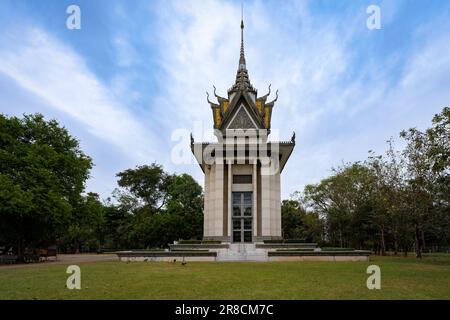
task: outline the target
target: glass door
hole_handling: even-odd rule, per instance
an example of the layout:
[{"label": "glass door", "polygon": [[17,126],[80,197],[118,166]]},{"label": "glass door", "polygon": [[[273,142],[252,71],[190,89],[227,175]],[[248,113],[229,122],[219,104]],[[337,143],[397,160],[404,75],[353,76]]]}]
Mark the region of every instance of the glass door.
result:
[{"label": "glass door", "polygon": [[252,192],[233,192],[233,215],[232,219],[233,231],[233,242],[252,242],[252,203],[253,205],[252,196]]}]

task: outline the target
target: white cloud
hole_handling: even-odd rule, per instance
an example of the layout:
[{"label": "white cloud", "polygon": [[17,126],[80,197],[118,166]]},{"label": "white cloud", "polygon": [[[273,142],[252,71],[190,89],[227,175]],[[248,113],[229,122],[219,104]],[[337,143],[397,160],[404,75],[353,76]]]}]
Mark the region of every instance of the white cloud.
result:
[{"label": "white cloud", "polygon": [[152,140],[153,134],[144,128],[143,123],[132,116],[125,105],[120,102],[108,86],[102,83],[88,67],[83,59],[74,50],[38,28],[30,28],[13,35],[9,34],[2,34],[0,48],[0,71],[14,80],[22,87],[45,101],[54,108],[69,115],[74,119],[83,124],[90,133],[117,147],[117,151],[138,162],[151,162],[154,156],[155,143],[148,143]]},{"label": "white cloud", "polygon": [[[308,2],[285,1],[275,10],[268,10],[266,3],[256,1],[245,4],[245,34],[247,64],[251,81],[264,94],[269,83],[280,90],[280,97],[275,107],[272,126],[280,129],[280,139],[287,139],[293,130],[297,131],[297,147],[286,167],[282,185],[284,198],[307,183],[316,182],[330,173],[331,167],[339,165],[344,161],[364,160],[370,148],[381,153],[385,148],[385,141],[391,136],[397,136],[400,130],[431,119],[432,115],[442,107],[441,102],[449,97],[439,78],[449,79],[450,62],[443,52],[448,52],[448,35],[431,42],[409,54],[390,52],[386,65],[378,65],[372,56],[367,56],[365,61],[357,61],[355,40],[367,38],[365,6],[361,6],[361,13],[352,9],[333,17],[316,17],[310,11]],[[166,88],[157,101],[159,116],[165,128],[184,127],[189,128],[194,121],[201,120],[206,128],[212,127],[212,116],[204,92],[215,84],[221,94],[226,96],[226,90],[233,84],[238,61],[240,4],[213,0],[204,2],[178,1],[158,6],[161,62],[167,72],[161,80],[161,87]],[[383,32],[389,32],[389,25],[393,24],[400,4],[384,3],[383,8],[386,17]],[[392,77],[395,68],[402,64],[408,60],[406,74],[395,82]],[[201,181],[202,174],[197,167],[180,169],[190,171]],[[415,85],[423,81],[427,81],[422,87]],[[414,100],[414,109],[407,105]],[[377,41],[377,34],[370,34]]]},{"label": "white cloud", "polygon": [[[247,64],[251,80],[261,95],[266,93],[268,84],[272,83],[272,92],[280,88],[280,96],[274,110],[272,127],[280,130],[280,140],[288,139],[294,129],[297,133],[297,145],[285,169],[282,180],[283,198],[308,183],[316,182],[330,173],[330,169],[344,161],[363,160],[369,148],[382,153],[389,136],[396,136],[401,129],[428,124],[433,114],[438,112],[450,99],[450,70],[448,21],[435,18],[426,29],[419,26],[411,51],[389,50],[385,59],[369,54],[358,58],[358,45],[367,41],[365,6],[352,7],[335,15],[314,16],[307,1],[286,1],[276,5],[260,1],[245,1],[245,40]],[[240,2],[210,1],[166,1],[151,5],[158,20],[150,22],[152,33],[148,33],[147,46],[158,51],[158,64],[165,72],[151,69],[161,91],[154,96],[131,88],[142,75],[129,72],[139,55],[143,66],[144,54],[138,54],[122,32],[112,39],[121,71],[104,83],[90,70],[82,57],[72,48],[39,29],[31,29],[20,34],[0,36],[0,71],[59,111],[65,113],[85,126],[90,133],[115,146],[136,164],[158,161],[171,171],[189,172],[202,184],[203,176],[197,165],[177,166],[170,162],[171,134],[175,128],[184,128],[194,132],[194,123],[199,120],[206,129],[212,128],[212,114],[206,100],[205,89],[212,93],[212,84],[216,85],[219,94],[224,95],[234,81],[239,58],[240,32]],[[384,20],[382,31],[370,34],[375,47],[395,22],[399,4],[385,1],[382,5]],[[152,110],[144,110],[145,115],[138,118],[132,115],[132,104],[147,97]],[[195,135],[196,140],[210,140],[209,136]]]},{"label": "white cloud", "polygon": [[[246,3],[245,28],[246,57],[251,81],[260,91],[260,95],[265,94],[268,84],[272,83],[272,92],[280,88],[280,97],[274,109],[273,127],[281,130],[281,139],[288,139],[294,129],[300,134],[300,141],[320,127],[321,117],[328,112],[338,112],[345,108],[349,93],[339,82],[340,78],[346,70],[349,60],[346,43],[335,24],[331,21],[325,24],[316,23],[307,11],[307,6],[296,3],[284,3],[287,8],[282,12],[271,12],[259,2]],[[168,128],[179,126],[189,127],[195,121],[202,121],[207,129],[212,127],[211,111],[205,100],[205,89],[210,91],[214,83],[221,95],[226,95],[226,91],[234,82],[239,57],[240,33],[240,5],[217,1],[197,2],[175,1],[172,5],[159,7],[161,38],[161,64],[166,67],[166,77],[162,79],[162,87],[168,90],[161,95],[160,117]],[[296,150],[290,162],[295,163],[290,168],[291,181],[283,184],[298,185],[291,179],[306,179],[305,169],[316,165],[316,157],[305,167],[299,167],[301,150]],[[196,168],[182,168],[193,172],[201,181],[201,172]],[[290,12],[281,24],[276,22],[286,11]],[[352,89],[360,95],[363,89],[359,86],[353,85]],[[304,148],[304,140],[298,148]],[[289,29],[297,30],[293,34]],[[205,137],[194,137],[199,140]]]}]

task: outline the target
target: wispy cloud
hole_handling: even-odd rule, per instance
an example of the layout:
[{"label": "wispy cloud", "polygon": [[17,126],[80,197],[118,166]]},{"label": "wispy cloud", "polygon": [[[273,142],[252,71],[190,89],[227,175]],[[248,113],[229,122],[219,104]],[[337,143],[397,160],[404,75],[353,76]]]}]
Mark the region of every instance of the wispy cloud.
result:
[{"label": "wispy cloud", "polygon": [[88,67],[82,57],[77,54],[72,48],[62,43],[41,29],[31,28],[20,33],[20,37],[10,34],[3,34],[1,38],[0,53],[0,71],[14,80],[25,89],[44,100],[51,106],[69,115],[74,119],[84,125],[91,134],[98,137],[116,147],[118,151],[139,161],[149,161],[153,158],[152,147],[148,142],[153,134],[144,128],[143,123],[134,118],[127,109],[117,98],[109,87],[102,83]]},{"label": "wispy cloud", "polygon": [[[433,114],[438,112],[450,99],[450,58],[450,23],[447,19],[449,8],[443,5],[430,11],[428,20],[418,12],[413,22],[401,12],[413,4],[403,1],[378,1],[382,8],[383,30],[368,31],[366,27],[366,7],[364,2],[333,2],[301,1],[265,2],[245,1],[245,47],[250,79],[261,95],[266,93],[268,84],[281,92],[274,110],[272,127],[280,130],[280,139],[288,139],[294,129],[297,134],[297,146],[283,173],[282,190],[283,198],[308,183],[316,182],[330,173],[330,168],[343,162],[364,159],[369,149],[382,152],[389,137],[396,136],[401,129],[428,124]],[[240,2],[212,0],[208,1],[175,1],[137,2],[132,9],[120,1],[104,7],[116,27],[106,30],[102,50],[89,46],[88,50],[77,50],[73,40],[82,38],[92,44],[93,33],[86,32],[78,38],[63,34],[58,37],[41,27],[36,28],[26,23],[0,32],[0,71],[33,97],[37,97],[81,126],[101,143],[112,145],[111,150],[95,157],[99,176],[109,178],[106,184],[113,185],[116,169],[154,161],[162,163],[168,170],[191,173],[202,184],[202,172],[196,164],[181,166],[170,161],[172,131],[178,128],[194,131],[194,123],[201,123],[205,130],[212,130],[212,115],[204,93],[215,85],[219,94],[224,95],[235,80],[240,44]],[[195,133],[196,140],[211,140],[212,132]],[[87,17],[99,8],[86,3],[82,5]],[[117,161],[115,169],[108,167],[113,157]],[[105,63],[105,54],[114,61]]]},{"label": "wispy cloud", "polygon": [[[343,81],[351,63],[350,41],[355,33],[355,26],[344,28],[336,20],[316,21],[305,3],[285,2],[279,11],[269,11],[260,1],[246,4],[245,24],[246,54],[251,81],[261,90],[260,94],[265,94],[268,83],[280,89],[280,98],[275,106],[272,127],[280,130],[280,138],[288,139],[293,130],[297,131],[300,143],[290,161],[288,181],[284,182],[284,196],[290,193],[303,182],[317,180],[333,161],[330,147],[324,148],[329,142],[323,140],[323,131],[318,137],[320,141],[313,141],[313,137],[325,127],[328,114],[348,113],[348,108],[361,108],[361,104],[348,104],[358,98],[367,98],[362,84],[356,81]],[[166,125],[169,129],[175,125],[188,126],[194,121],[202,121],[205,128],[212,128],[211,113],[205,99],[205,91],[215,84],[223,96],[234,81],[238,62],[240,5],[211,0],[205,3],[176,1],[157,8],[161,13],[161,64],[166,67],[166,77],[162,79],[162,88],[168,88],[162,93],[161,102],[171,108],[162,108],[161,118],[166,120]],[[200,179],[201,175],[195,166],[189,170]]]},{"label": "wispy cloud", "polygon": [[[442,52],[448,52],[448,37],[443,32],[440,39],[431,40],[422,47],[404,53],[399,60],[398,52],[388,51],[381,57],[363,49],[360,43],[379,42],[387,30],[370,33],[366,28],[366,6],[351,6],[333,16],[315,16],[311,8],[312,2],[284,1],[283,5],[269,10],[263,2],[246,2],[245,19],[246,56],[251,80],[263,95],[268,83],[280,89],[280,97],[274,109],[273,127],[280,130],[280,138],[288,138],[293,130],[297,130],[298,144],[285,170],[283,186],[283,197],[307,184],[315,182],[329,174],[330,168],[344,161],[363,160],[370,148],[382,152],[389,137],[397,134],[403,128],[419,123],[421,115],[428,121],[442,106],[444,99],[435,100],[435,95],[447,98],[445,87],[439,78],[450,79],[448,71],[450,62]],[[203,92],[215,84],[223,96],[234,80],[238,57],[240,8],[239,4],[219,1],[195,2],[176,1],[157,7],[160,13],[161,61],[166,71],[161,87],[166,89],[160,97],[162,107],[160,116],[168,129],[178,125],[189,127],[194,120],[202,121],[207,129],[212,126],[211,115]],[[382,4],[385,29],[394,22],[401,2]],[[412,114],[408,102],[412,97],[416,114]],[[185,168],[200,178],[201,173],[196,169]],[[396,70],[406,68],[406,72],[398,76]],[[428,82],[421,87],[414,86],[424,80]],[[423,96],[417,95],[426,89]]]}]

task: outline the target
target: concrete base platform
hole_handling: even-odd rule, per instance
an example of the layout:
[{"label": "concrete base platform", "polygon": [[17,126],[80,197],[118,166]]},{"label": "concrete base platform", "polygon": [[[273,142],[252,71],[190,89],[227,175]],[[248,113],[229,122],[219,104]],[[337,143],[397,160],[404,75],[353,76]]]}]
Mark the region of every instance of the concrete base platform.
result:
[{"label": "concrete base platform", "polygon": [[116,253],[120,261],[130,262],[135,261],[147,262],[156,261],[174,262],[175,261],[221,261],[238,262],[253,261],[257,262],[278,261],[328,261],[332,262],[347,261],[368,261],[371,251],[355,250],[333,250],[323,251],[319,248],[314,248],[315,243],[304,246],[297,244],[290,244],[283,247],[277,244],[275,248],[253,243],[226,243],[218,245],[171,245],[172,251],[121,251]]}]

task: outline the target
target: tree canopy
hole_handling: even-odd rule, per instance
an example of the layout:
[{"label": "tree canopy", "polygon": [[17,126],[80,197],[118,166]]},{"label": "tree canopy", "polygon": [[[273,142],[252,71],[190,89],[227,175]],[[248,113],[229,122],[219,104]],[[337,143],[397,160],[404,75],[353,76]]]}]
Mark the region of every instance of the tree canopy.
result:
[{"label": "tree canopy", "polygon": [[[434,117],[430,128],[424,131],[413,128],[401,132],[399,136],[405,140],[407,146],[401,151],[395,151],[392,139],[388,141],[388,149],[385,155],[377,155],[371,152],[365,161],[346,164],[333,170],[333,174],[316,184],[307,185],[302,192],[297,192],[293,197],[310,213],[317,213],[326,228],[321,242],[347,247],[349,246],[361,249],[372,249],[384,255],[388,249],[396,253],[400,250],[406,252],[413,248],[419,258],[426,247],[450,246],[450,108],[444,108],[441,113]],[[283,203],[286,211],[288,203]]]},{"label": "tree canopy", "polygon": [[0,115],[0,241],[17,245],[19,254],[23,253],[24,248],[28,245],[53,242],[64,233],[67,225],[70,221],[73,208],[79,203],[84,184],[89,175],[92,164],[91,159],[82,152],[76,139],[70,135],[66,129],[60,126],[56,120],[45,121],[41,114],[25,115],[22,119]]},{"label": "tree canopy", "polygon": [[[203,198],[201,186],[190,176],[186,174],[176,175],[166,173],[161,165],[155,163],[126,170],[117,174],[119,178],[118,183],[120,188],[115,191],[115,198],[118,204],[110,206],[107,211],[115,216],[128,217],[122,221],[117,220],[113,230],[110,229],[111,245],[122,247],[147,248],[166,246],[175,240],[184,239],[201,239],[203,227]],[[127,238],[119,239],[114,233],[127,229]]]}]

